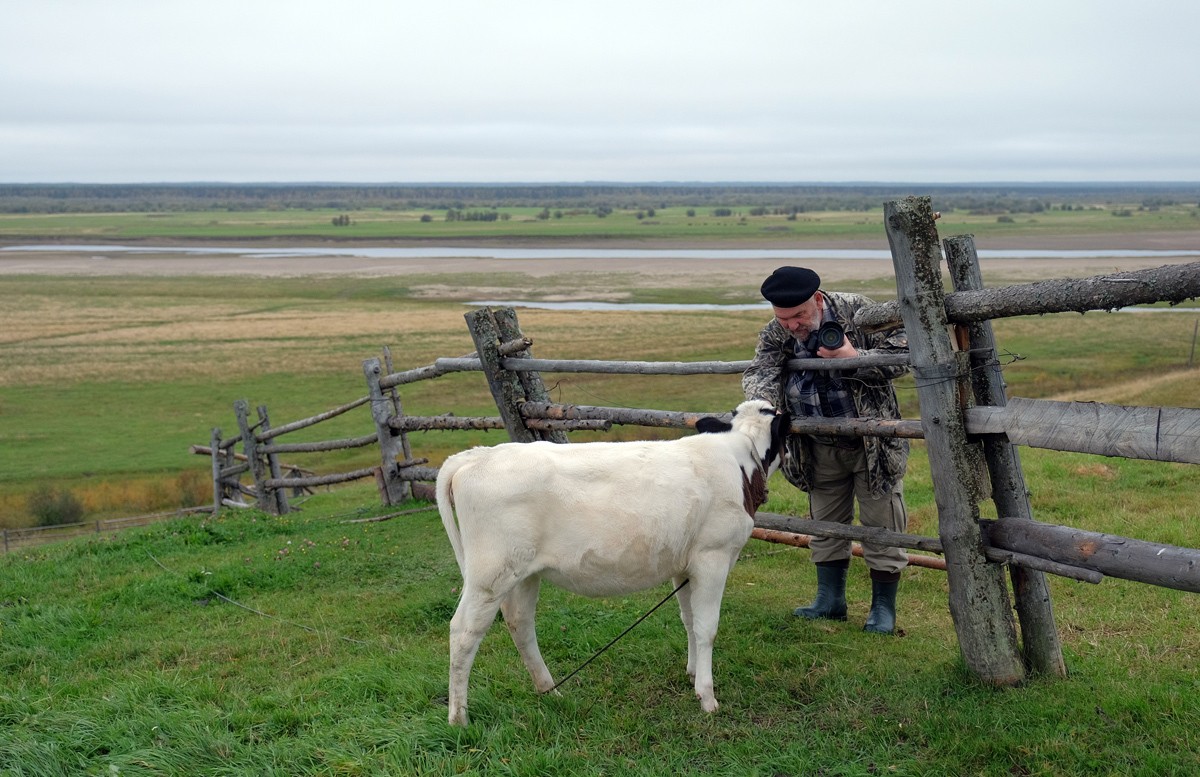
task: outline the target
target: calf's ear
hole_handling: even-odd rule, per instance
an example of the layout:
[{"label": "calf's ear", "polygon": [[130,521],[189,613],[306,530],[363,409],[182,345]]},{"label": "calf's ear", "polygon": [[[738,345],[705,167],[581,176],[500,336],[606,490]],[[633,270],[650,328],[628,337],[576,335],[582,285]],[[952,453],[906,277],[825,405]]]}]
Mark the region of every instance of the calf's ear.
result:
[{"label": "calf's ear", "polygon": [[776,415],[772,422],[772,440],[775,441],[779,440],[784,436],[789,433],[791,425],[791,414],[785,411]]},{"label": "calf's ear", "polygon": [[727,432],[732,429],[732,424],[726,422],[714,417],[702,417],[696,421],[695,427],[698,432],[703,433],[716,433]]}]

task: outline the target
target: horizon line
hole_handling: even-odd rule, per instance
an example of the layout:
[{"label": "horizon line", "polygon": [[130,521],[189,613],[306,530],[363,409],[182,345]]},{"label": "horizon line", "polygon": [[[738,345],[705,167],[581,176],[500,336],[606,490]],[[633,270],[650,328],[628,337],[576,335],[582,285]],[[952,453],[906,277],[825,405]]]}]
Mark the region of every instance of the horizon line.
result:
[{"label": "horizon line", "polygon": [[1156,179],[1084,181],[1052,180],[921,181],[915,180],[883,181],[837,181],[675,180],[669,179],[638,181],[634,180],[590,180],[568,181],[534,180],[472,181],[397,181],[313,180],[282,181],[278,180],[240,181],[211,179],[207,180],[114,181],[96,182],[67,180],[23,181],[0,181],[0,186],[18,187],[23,186],[302,186],[411,187],[503,187],[540,186],[577,187],[589,186],[636,187],[640,186],[715,187],[749,186],[768,188],[801,187],[829,187],[833,188],[930,186],[937,187],[1060,187],[1077,188],[1155,186],[1200,187],[1200,180],[1170,180]]}]

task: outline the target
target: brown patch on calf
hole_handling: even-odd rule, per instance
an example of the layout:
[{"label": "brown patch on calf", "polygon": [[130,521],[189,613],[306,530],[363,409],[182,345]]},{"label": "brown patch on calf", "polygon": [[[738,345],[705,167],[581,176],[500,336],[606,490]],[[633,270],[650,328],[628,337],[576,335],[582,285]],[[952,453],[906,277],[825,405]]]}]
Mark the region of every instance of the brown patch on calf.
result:
[{"label": "brown patch on calf", "polygon": [[768,492],[766,485],[766,479],[762,471],[756,468],[750,477],[743,470],[743,506],[749,516],[753,519],[759,507],[766,503]]}]

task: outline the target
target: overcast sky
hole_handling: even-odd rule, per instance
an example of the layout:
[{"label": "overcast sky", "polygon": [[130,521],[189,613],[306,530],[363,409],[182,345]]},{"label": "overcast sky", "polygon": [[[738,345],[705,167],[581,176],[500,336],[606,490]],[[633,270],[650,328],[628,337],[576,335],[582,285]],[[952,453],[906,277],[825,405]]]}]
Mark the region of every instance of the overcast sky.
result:
[{"label": "overcast sky", "polygon": [[767,182],[1200,181],[1199,3],[1188,0],[955,0],[822,0],[640,0],[335,0],[0,0],[0,182],[233,182],[762,181]]}]

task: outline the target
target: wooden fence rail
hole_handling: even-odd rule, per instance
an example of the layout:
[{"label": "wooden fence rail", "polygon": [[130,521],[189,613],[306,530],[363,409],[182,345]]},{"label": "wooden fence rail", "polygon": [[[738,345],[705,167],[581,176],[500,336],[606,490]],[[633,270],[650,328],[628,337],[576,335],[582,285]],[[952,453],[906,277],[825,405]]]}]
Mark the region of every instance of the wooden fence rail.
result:
[{"label": "wooden fence rail", "polygon": [[1004,406],[984,406],[968,408],[964,411],[968,431],[974,434],[1005,434],[1012,443],[1030,447],[1169,462],[1200,464],[1200,409],[1188,408],[1132,407],[1090,402],[1067,402],[1013,398]]},{"label": "wooden fence rail", "polygon": [[994,521],[984,521],[983,526],[989,544],[1054,559],[1063,564],[1090,570],[1111,576],[1200,594],[1200,550],[1179,547],[1015,518],[1001,518]]},{"label": "wooden fence rail", "polygon": [[98,535],[186,517],[198,513],[208,513],[211,508],[201,507],[154,513],[48,526],[0,529],[0,546],[4,553],[15,552],[21,549],[83,536]]},{"label": "wooden fence rail", "polygon": [[[1087,402],[1068,403],[1014,398],[1006,405],[964,408],[965,430],[970,435],[1005,435],[1014,443],[1057,450],[1200,463],[1200,410],[1185,408],[1135,408]],[[520,423],[527,429],[547,431],[606,431],[614,424],[683,429],[692,428],[698,416],[713,414],[696,411],[666,411],[524,401],[514,403]],[[514,372],[593,372],[599,374],[661,374],[668,375],[733,374],[743,371],[747,362],[631,362],[592,360],[560,360],[505,357],[500,363]],[[253,434],[257,455],[318,452],[377,445],[380,434],[302,443],[265,443],[285,433],[306,429],[368,403],[369,396],[313,416]],[[925,438],[925,422],[914,419],[897,420],[794,418],[791,431],[802,434],[898,437],[916,439]],[[504,417],[421,416],[387,415],[384,424],[393,432],[506,429]],[[369,468],[313,480],[314,474],[288,463],[289,477],[261,477],[266,488],[324,485],[369,477],[377,473]],[[430,379],[455,371],[483,371],[478,358],[464,358],[436,360],[438,364],[449,362],[453,369],[415,370],[380,376],[378,385],[399,386],[416,373]],[[227,480],[251,471],[246,454],[233,454],[239,463],[221,468],[218,475]],[[213,446],[193,446],[193,452],[210,456],[215,449],[226,455],[242,434]],[[856,360],[797,360],[795,366]],[[529,347],[531,341],[524,337],[509,346]],[[886,357],[889,364],[903,363],[908,357]],[[416,472],[396,458],[399,469]]]},{"label": "wooden fence rail", "polygon": [[[741,374],[750,364],[749,360],[732,361],[672,362],[539,359],[506,357],[498,361],[501,369],[516,372],[528,372],[537,371],[567,373],[663,375]],[[786,365],[791,371],[810,370],[832,371],[873,367],[907,366],[910,358],[903,354],[885,354],[852,358],[814,358],[789,360]],[[480,371],[484,368],[478,358],[462,357],[458,358],[439,358],[433,363],[438,375],[450,372]]]},{"label": "wooden fence rail", "polygon": [[[890,531],[878,528],[841,524],[770,513],[760,512],[755,517],[755,526],[762,529],[852,540],[887,546],[921,550],[940,554],[945,551],[941,539]],[[1105,575],[1099,570],[1083,566],[1046,559],[1035,553],[1019,552],[1005,545],[996,544],[984,546],[984,553],[990,561],[1002,564],[1010,564],[1090,583],[1100,583]]]},{"label": "wooden fence rail", "polygon": [[[1113,273],[1081,279],[1063,279],[1008,286],[1003,288],[963,290],[946,295],[943,303],[944,319],[950,323],[962,324],[1008,317],[1053,313],[1113,310],[1132,305],[1165,302],[1175,304],[1200,296],[1200,261],[1135,271]],[[900,299],[882,303],[860,310],[854,322],[868,332],[894,328],[903,321],[902,308],[907,302],[902,294]]]},{"label": "wooden fence rail", "polygon": [[256,436],[258,442],[263,443],[275,437],[301,430],[341,415],[365,404],[371,399],[366,396],[332,409],[307,418],[295,421],[272,429]]}]

